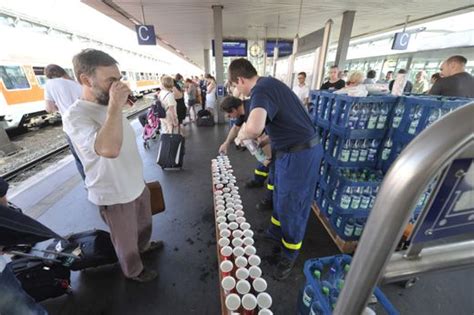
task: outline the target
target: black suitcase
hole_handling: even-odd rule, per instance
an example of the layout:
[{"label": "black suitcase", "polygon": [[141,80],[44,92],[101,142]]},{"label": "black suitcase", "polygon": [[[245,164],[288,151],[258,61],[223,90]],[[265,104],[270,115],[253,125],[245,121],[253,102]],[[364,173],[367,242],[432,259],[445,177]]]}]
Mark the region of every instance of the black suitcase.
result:
[{"label": "black suitcase", "polygon": [[69,266],[70,269],[75,271],[110,264],[117,262],[117,257],[109,233],[102,230],[90,230],[84,232],[76,233],[65,237],[66,241],[62,240],[56,240],[48,246],[48,250],[53,251],[59,251],[65,253],[78,255],[81,259],[60,256],[56,254],[46,256],[63,260],[63,264]]},{"label": "black suitcase", "polygon": [[38,258],[27,257],[14,260],[8,264],[21,284],[25,292],[29,295],[37,302],[63,295],[69,291],[70,285],[70,270],[60,263],[52,262]]},{"label": "black suitcase", "polygon": [[203,110],[198,111],[197,116],[197,126],[214,126],[214,119],[211,113],[207,110],[203,109]]},{"label": "black suitcase", "polygon": [[157,164],[161,166],[162,169],[181,169],[183,165],[183,160],[185,152],[185,140],[183,136],[179,134],[162,134],[160,137],[160,141],[157,158]]}]

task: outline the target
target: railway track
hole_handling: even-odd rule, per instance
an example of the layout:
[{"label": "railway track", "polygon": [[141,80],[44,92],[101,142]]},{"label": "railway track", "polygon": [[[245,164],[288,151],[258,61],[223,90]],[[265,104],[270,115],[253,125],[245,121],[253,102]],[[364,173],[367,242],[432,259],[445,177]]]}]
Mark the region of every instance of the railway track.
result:
[{"label": "railway track", "polygon": [[[41,164],[54,158],[68,150],[68,144],[60,146],[51,151],[23,164],[10,171],[0,175],[2,177],[7,181],[11,180],[23,173],[36,167]],[[138,116],[141,113],[146,110],[150,106],[145,106],[127,114],[127,119],[131,120]]]}]

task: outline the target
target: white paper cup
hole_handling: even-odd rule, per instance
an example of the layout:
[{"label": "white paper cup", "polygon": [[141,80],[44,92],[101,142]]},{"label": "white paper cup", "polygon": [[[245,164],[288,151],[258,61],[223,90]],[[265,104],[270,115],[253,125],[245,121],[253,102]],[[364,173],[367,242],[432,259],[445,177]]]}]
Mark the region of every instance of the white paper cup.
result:
[{"label": "white paper cup", "polygon": [[225,201],[223,200],[217,200],[216,202],[216,206],[220,205],[224,206],[225,205]]},{"label": "white paper cup", "polygon": [[216,189],[223,189],[223,190],[225,193],[224,189],[225,189],[223,184],[219,183],[217,185],[216,183],[216,187],[215,185]]},{"label": "white paper cup", "polygon": [[242,298],[242,302],[241,300],[242,305],[245,310],[250,311],[255,310],[257,306],[257,301],[256,297],[252,294],[248,293],[249,294],[245,294]]},{"label": "white paper cup", "polygon": [[225,210],[225,209],[224,205],[217,205],[216,207],[216,211],[220,211]]},{"label": "white paper cup", "polygon": [[245,252],[243,248],[239,246],[240,247],[235,247],[233,250],[234,257],[237,257],[242,256],[246,253]]},{"label": "white paper cup", "polygon": [[238,204],[234,206],[235,210],[242,210],[243,208],[244,207],[240,204]]},{"label": "white paper cup", "polygon": [[253,238],[254,234],[255,233],[251,230],[249,229],[243,232],[244,237],[249,237]]},{"label": "white paper cup", "polygon": [[267,281],[262,278],[257,278],[253,280],[252,285],[255,291],[258,292],[264,292],[267,288]]},{"label": "white paper cup", "polygon": [[251,255],[250,257],[249,255],[248,262],[250,266],[259,266],[261,262],[261,260],[259,256],[255,255]]},{"label": "white paper cup", "polygon": [[238,230],[236,230],[232,232],[232,236],[234,239],[237,238],[241,238],[243,234],[243,232],[242,231],[237,229]]},{"label": "white paper cup", "polygon": [[238,217],[243,217],[245,214],[246,213],[242,210],[236,210],[235,213]]},{"label": "white paper cup", "polygon": [[234,222],[230,222],[228,225],[228,228],[232,231],[236,230],[236,228],[237,230],[239,226],[238,223]]},{"label": "white paper cup", "polygon": [[230,273],[233,269],[233,264],[230,260],[226,260],[221,262],[220,267],[221,272],[226,276],[230,275]]},{"label": "white paper cup", "polygon": [[241,304],[240,296],[234,293],[230,293],[226,298],[225,302],[226,308],[230,311],[235,311],[239,309]]},{"label": "white paper cup", "polygon": [[234,214],[234,210],[230,208],[227,208],[225,212],[227,214]]},{"label": "white paper cup", "polygon": [[250,237],[245,237],[243,240],[243,242],[245,246],[249,246],[254,244],[254,239]]},{"label": "white paper cup", "polygon": [[222,189],[224,193],[228,193],[232,190],[230,188],[226,187],[225,187]]},{"label": "white paper cup", "polygon": [[[238,268],[242,268],[247,266],[247,260],[244,256],[240,256],[235,259],[235,266]],[[250,275],[250,271],[249,269],[249,273]]]},{"label": "white paper cup", "polygon": [[234,209],[235,206],[234,205],[232,202],[227,202],[226,205],[227,209],[228,208]]},{"label": "white paper cup", "polygon": [[228,238],[223,237],[225,238],[220,238],[218,242],[220,248],[222,248],[226,246],[229,246],[230,242],[230,239]]},{"label": "white paper cup", "polygon": [[250,256],[255,255],[256,253],[256,248],[253,246],[251,245],[244,247],[245,255]]},{"label": "white paper cup", "polygon": [[239,199],[235,199],[234,197],[234,204],[237,205],[241,205],[242,203],[243,202]]},{"label": "white paper cup", "polygon": [[244,280],[248,278],[249,276],[249,270],[247,268],[241,267],[236,270],[235,275],[238,280]]},{"label": "white paper cup", "polygon": [[267,293],[266,292],[262,292],[257,295],[257,303],[260,309],[268,309],[270,308],[272,304],[272,300],[271,296]]},{"label": "white paper cup", "polygon": [[246,230],[250,229],[251,225],[247,222],[244,222],[241,224],[240,225],[241,230],[245,231]]},{"label": "white paper cup", "polygon": [[271,310],[267,309],[261,309],[258,314],[259,315],[273,315],[273,312]]},{"label": "white paper cup", "polygon": [[229,193],[223,193],[223,197],[226,198],[232,197],[231,196],[231,194]]},{"label": "white paper cup", "polygon": [[241,247],[243,243],[243,240],[240,238],[234,238],[232,241],[232,245],[235,249],[237,247]]},{"label": "white paper cup", "polygon": [[249,269],[249,274],[250,278],[254,279],[259,278],[262,276],[262,271],[260,267],[256,266],[251,266]]},{"label": "white paper cup", "polygon": [[226,246],[222,248],[221,247],[220,254],[225,258],[230,259],[233,253],[233,251],[231,247],[230,246]]},{"label": "white paper cup", "polygon": [[246,222],[246,218],[244,217],[238,217],[237,216],[236,221],[239,225],[245,222]]},{"label": "white paper cup", "polygon": [[234,278],[231,276],[227,276],[222,279],[221,284],[222,287],[227,294],[235,288],[236,282],[235,278]]},{"label": "white paper cup", "polygon": [[[250,292],[251,287],[250,283],[246,280],[239,280],[236,285],[236,289],[237,291],[240,295],[244,295]],[[258,301],[257,302],[258,304]]]},{"label": "white paper cup", "polygon": [[218,195],[214,197],[216,201],[223,200],[224,200],[224,197],[220,195]]},{"label": "white paper cup", "polygon": [[216,222],[219,223],[217,224],[224,223],[227,221],[227,218],[224,216],[219,216],[216,218]]},{"label": "white paper cup", "polygon": [[231,190],[231,194],[234,196],[240,195],[238,194],[240,193],[236,190]]},{"label": "white paper cup", "polygon": [[227,217],[228,220],[232,222],[233,221],[235,221],[237,217],[236,215],[232,213],[233,214],[228,214]]},{"label": "white paper cup", "polygon": [[227,213],[223,210],[218,210],[220,211],[216,211],[218,212],[216,213],[218,217],[221,216],[225,216],[226,214]]},{"label": "white paper cup", "polygon": [[220,190],[217,190],[213,193],[217,196],[222,196],[223,194],[224,193]]},{"label": "white paper cup", "polygon": [[228,229],[228,224],[224,222],[220,223],[219,223],[218,227],[219,231],[221,231],[227,229]]},{"label": "white paper cup", "polygon": [[226,229],[220,231],[220,235],[221,237],[225,237],[229,238],[231,235],[231,234],[230,230]]}]

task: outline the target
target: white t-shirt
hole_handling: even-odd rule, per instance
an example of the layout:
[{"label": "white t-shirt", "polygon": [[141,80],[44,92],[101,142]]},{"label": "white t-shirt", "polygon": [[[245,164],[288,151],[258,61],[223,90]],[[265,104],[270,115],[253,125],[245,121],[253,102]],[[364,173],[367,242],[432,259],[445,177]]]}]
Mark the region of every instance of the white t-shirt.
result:
[{"label": "white t-shirt", "polygon": [[306,84],[300,87],[298,83],[297,85],[293,87],[293,92],[296,94],[304,105],[305,99],[309,97],[309,88]]},{"label": "white t-shirt", "polygon": [[81,97],[82,89],[81,85],[76,82],[72,80],[61,78],[56,78],[52,79],[48,79],[45,86],[44,93],[44,99],[49,101],[53,101],[56,105],[61,115],[77,100]]},{"label": "white t-shirt", "polygon": [[63,129],[71,139],[83,165],[86,176],[85,183],[88,190],[88,200],[97,205],[110,205],[128,203],[138,198],[145,188],[143,176],[143,166],[136,142],[136,135],[129,122],[123,116],[123,140],[120,155],[116,158],[107,158],[97,155],[94,148],[97,133],[104,123],[107,115],[107,106],[102,105],[78,99],[63,116]]}]

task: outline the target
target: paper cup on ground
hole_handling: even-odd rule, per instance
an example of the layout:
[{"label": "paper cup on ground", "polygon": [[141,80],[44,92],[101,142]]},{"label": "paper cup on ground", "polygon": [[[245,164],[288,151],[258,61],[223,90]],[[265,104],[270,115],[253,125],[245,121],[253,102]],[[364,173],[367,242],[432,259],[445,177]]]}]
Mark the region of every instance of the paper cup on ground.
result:
[{"label": "paper cup on ground", "polygon": [[[242,268],[246,267],[248,262],[247,263],[247,259],[243,256],[240,256],[236,258],[234,262],[235,262],[235,266],[238,268]],[[250,270],[249,273],[250,275]]]},{"label": "paper cup on ground", "polygon": [[243,308],[247,311],[252,311],[256,309],[257,307],[257,299],[253,294],[247,293],[249,294],[245,294],[242,298],[242,301],[241,301]]},{"label": "paper cup on ground", "polygon": [[256,253],[256,248],[254,246],[250,245],[244,248],[245,255],[250,256],[255,255]]},{"label": "paper cup on ground", "polygon": [[245,252],[243,248],[239,246],[240,247],[236,247],[233,249],[233,253],[234,257],[237,257],[242,256],[246,253]]},{"label": "paper cup on ground", "polygon": [[231,221],[235,221],[237,217],[236,215],[232,213],[233,214],[228,214],[227,217],[228,220]]},{"label": "paper cup on ground", "polygon": [[224,290],[226,294],[228,294],[235,288],[236,282],[235,278],[234,278],[230,276],[227,276],[222,279],[221,285]]},{"label": "paper cup on ground", "polygon": [[220,231],[220,235],[221,237],[225,237],[229,238],[231,235],[231,234],[230,230],[226,229]]},{"label": "paper cup on ground", "polygon": [[232,258],[233,251],[231,247],[230,246],[226,246],[221,248],[220,253],[223,260],[228,260]]},{"label": "paper cup on ground", "polygon": [[[250,283],[246,280],[239,280],[236,285],[236,289],[237,291],[240,295],[244,295],[250,292],[251,287]],[[257,302],[258,304],[258,301]]]},{"label": "paper cup on ground", "polygon": [[250,230],[247,230],[243,232],[244,237],[248,237],[253,238],[254,234],[254,232],[253,231],[249,229]]},{"label": "paper cup on ground", "polygon": [[225,216],[226,214],[227,213],[223,210],[217,211],[217,216]]},{"label": "paper cup on ground", "polygon": [[234,248],[239,247],[241,247],[243,244],[243,240],[240,238],[234,238],[232,241],[232,245]]},{"label": "paper cup on ground", "polygon": [[254,239],[250,237],[246,237],[243,239],[243,243],[247,246],[253,245],[254,243]]},{"label": "paper cup on ground", "polygon": [[248,278],[249,276],[249,270],[247,268],[243,267],[236,269],[235,275],[238,280],[244,280]]},{"label": "paper cup on ground", "polygon": [[244,217],[245,214],[244,211],[240,210],[236,210],[235,213],[237,217]]},{"label": "paper cup on ground", "polygon": [[246,222],[246,218],[244,217],[238,217],[237,216],[236,221],[239,225],[245,222]]},{"label": "paper cup on ground", "polygon": [[215,209],[217,210],[215,211],[220,211],[225,210],[225,207],[222,205],[217,205]]},{"label": "paper cup on ground", "polygon": [[244,222],[241,224],[240,225],[241,230],[245,231],[246,230],[250,229],[251,225],[247,222]]},{"label": "paper cup on ground", "polygon": [[235,210],[242,210],[243,208],[244,207],[240,204],[235,204],[237,205],[234,205]]},{"label": "paper cup on ground", "polygon": [[232,293],[226,297],[225,304],[227,309],[231,311],[235,311],[239,309],[241,304],[241,301],[239,295]]},{"label": "paper cup on ground", "polygon": [[228,224],[228,228],[232,231],[233,231],[239,228],[239,227],[238,223],[234,222],[231,222]]},{"label": "paper cup on ground", "polygon": [[220,266],[220,270],[222,274],[224,277],[229,276],[234,267],[233,263],[229,260],[225,260],[221,262]]},{"label": "paper cup on ground", "polygon": [[267,281],[262,278],[257,278],[253,280],[252,285],[255,291],[258,292],[264,292],[267,288]]},{"label": "paper cup on ground", "polygon": [[273,315],[273,312],[271,310],[267,309],[261,309],[258,313],[258,315]]},{"label": "paper cup on ground", "polygon": [[251,266],[249,269],[249,275],[251,279],[261,278],[260,277],[262,276],[262,271],[260,267],[256,266]]},{"label": "paper cup on ground", "polygon": [[249,255],[248,262],[250,266],[259,266],[261,262],[261,260],[259,256],[255,255],[251,255],[250,257]]},{"label": "paper cup on ground", "polygon": [[227,215],[231,214],[235,214],[233,209],[229,208],[227,208],[225,212]]},{"label": "paper cup on ground", "polygon": [[232,237],[235,238],[241,238],[243,234],[243,232],[242,231],[237,229],[238,230],[233,231],[232,233]]},{"label": "paper cup on ground", "polygon": [[257,303],[260,309],[268,309],[270,308],[272,304],[272,300],[271,296],[267,293],[266,292],[262,292],[257,295]]},{"label": "paper cup on ground", "polygon": [[220,238],[218,242],[220,248],[222,248],[226,246],[229,246],[230,242],[230,239],[228,238],[223,237],[225,238]]},{"label": "paper cup on ground", "polygon": [[224,222],[220,223],[218,225],[219,232],[220,231],[227,229],[228,229],[228,224]]},{"label": "paper cup on ground", "polygon": [[216,218],[216,222],[219,223],[217,224],[224,223],[227,221],[227,218],[224,216],[219,216]]}]

